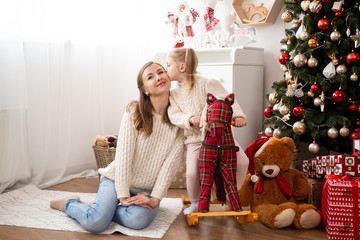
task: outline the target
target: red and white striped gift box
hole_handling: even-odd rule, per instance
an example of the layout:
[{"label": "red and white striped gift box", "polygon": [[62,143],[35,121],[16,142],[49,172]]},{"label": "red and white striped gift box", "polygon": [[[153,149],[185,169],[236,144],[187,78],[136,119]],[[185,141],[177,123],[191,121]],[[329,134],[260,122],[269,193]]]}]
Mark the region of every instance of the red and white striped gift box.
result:
[{"label": "red and white striped gift box", "polygon": [[359,231],[359,216],[360,218],[359,210],[360,188],[359,190],[360,182],[360,178],[358,177],[327,175],[322,194],[322,211],[323,217],[326,227],[326,231],[329,239],[354,240],[360,240]]}]

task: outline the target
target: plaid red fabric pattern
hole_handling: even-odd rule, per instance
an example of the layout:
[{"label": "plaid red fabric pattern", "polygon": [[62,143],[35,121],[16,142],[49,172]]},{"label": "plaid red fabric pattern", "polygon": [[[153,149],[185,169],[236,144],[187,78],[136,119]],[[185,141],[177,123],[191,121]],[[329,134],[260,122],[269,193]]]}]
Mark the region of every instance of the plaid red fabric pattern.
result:
[{"label": "plaid red fabric pattern", "polygon": [[232,210],[237,211],[241,211],[241,206],[236,184],[236,172],[237,158],[236,153],[235,146],[230,123],[232,116],[232,111],[229,105],[222,101],[216,101],[209,107],[207,115],[207,120],[209,123],[209,130],[206,135],[200,150],[199,159],[201,193],[198,210],[201,212],[207,212],[209,209],[209,203],[212,185],[215,179],[217,197],[219,201],[226,201],[226,192],[227,192]]},{"label": "plaid red fabric pattern", "polygon": [[186,26],[186,36],[189,37],[194,37],[194,34],[192,26]]},{"label": "plaid red fabric pattern", "polygon": [[214,17],[214,9],[210,7],[207,7],[204,16],[204,18],[206,30],[207,32],[212,30],[219,22],[219,20]]}]

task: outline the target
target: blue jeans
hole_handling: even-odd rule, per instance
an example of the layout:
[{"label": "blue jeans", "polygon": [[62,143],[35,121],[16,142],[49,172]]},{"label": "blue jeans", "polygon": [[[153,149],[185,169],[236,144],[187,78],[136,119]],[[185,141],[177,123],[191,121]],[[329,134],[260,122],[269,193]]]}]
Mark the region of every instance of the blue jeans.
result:
[{"label": "blue jeans", "polygon": [[158,211],[159,205],[151,210],[137,205],[133,205],[126,207],[118,205],[119,201],[116,194],[114,181],[104,177],[101,179],[97,195],[94,202],[91,207],[87,204],[81,203],[76,199],[68,199],[65,205],[65,212],[71,217],[77,220],[84,229],[90,232],[98,233],[104,231],[110,224],[113,221],[123,226],[137,230],[147,227],[154,219]]}]

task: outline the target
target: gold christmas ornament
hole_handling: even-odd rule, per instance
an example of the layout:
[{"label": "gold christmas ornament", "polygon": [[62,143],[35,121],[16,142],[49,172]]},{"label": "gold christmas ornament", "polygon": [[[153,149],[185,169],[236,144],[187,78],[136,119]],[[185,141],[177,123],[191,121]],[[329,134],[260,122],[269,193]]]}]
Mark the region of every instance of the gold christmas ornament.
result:
[{"label": "gold christmas ornament", "polygon": [[354,72],[350,77],[351,82],[352,81],[355,82],[358,80],[358,75]]},{"label": "gold christmas ornament", "polygon": [[341,33],[338,31],[337,30],[333,31],[330,35],[330,39],[333,41],[339,41],[341,38]]},{"label": "gold christmas ornament", "polygon": [[339,133],[338,134],[338,130],[335,128],[333,127],[329,129],[327,134],[329,135],[327,136],[333,139],[337,138]]},{"label": "gold christmas ornament", "polygon": [[276,98],[277,96],[276,92],[271,93],[269,94],[269,98],[268,99],[269,103],[273,104],[273,105],[279,102],[280,101]]},{"label": "gold christmas ornament", "polygon": [[309,6],[310,11],[313,13],[317,13],[321,10],[322,6],[322,5],[319,1],[315,0],[311,2]]},{"label": "gold christmas ornament", "polygon": [[282,105],[284,106],[281,106],[279,110],[280,114],[284,115],[288,114],[290,110],[289,109],[286,105]]},{"label": "gold christmas ornament", "polygon": [[287,72],[288,70],[287,66],[284,64],[285,65],[281,65],[281,68],[283,72]]},{"label": "gold christmas ornament", "polygon": [[306,41],[310,38],[310,34],[306,31],[303,31],[300,35],[300,39],[304,41]]},{"label": "gold christmas ornament", "polygon": [[333,60],[332,58],[332,63],[334,66],[338,65],[339,61],[338,59],[334,58]]},{"label": "gold christmas ornament", "polygon": [[302,1],[300,5],[302,6],[300,7],[304,10],[302,11],[307,11],[309,7],[310,3],[310,1],[309,0],[306,0]]},{"label": "gold christmas ornament", "polygon": [[273,133],[273,137],[278,138],[279,138],[281,134],[281,130],[278,128],[274,130]]},{"label": "gold christmas ornament", "polygon": [[347,137],[349,135],[350,131],[346,126],[343,126],[340,130],[339,132],[342,137]]},{"label": "gold christmas ornament", "polygon": [[273,135],[273,131],[271,127],[267,127],[264,131],[265,134],[270,137]]},{"label": "gold christmas ornament", "polygon": [[303,119],[302,121],[298,121],[294,123],[293,128],[294,133],[298,135],[300,135],[304,134],[306,130],[306,126],[304,122],[303,123]]},{"label": "gold christmas ornament", "polygon": [[282,15],[281,18],[284,22],[291,22],[293,19],[293,15],[290,11],[286,10],[285,11]]},{"label": "gold christmas ornament", "polygon": [[308,91],[307,94],[309,97],[314,97],[314,93],[310,91]]},{"label": "gold christmas ornament", "polygon": [[317,40],[315,39],[310,39],[308,42],[308,46],[311,48],[315,48],[319,46],[319,44]]},{"label": "gold christmas ornament", "polygon": [[315,142],[315,141],[314,139],[313,143],[310,144],[308,148],[309,151],[314,154],[318,153],[320,149],[319,145]]},{"label": "gold christmas ornament", "polygon": [[294,61],[294,65],[297,67],[302,67],[306,65],[307,61],[307,60],[306,56],[302,54],[299,54],[295,56]]},{"label": "gold christmas ornament", "polygon": [[315,98],[314,98],[313,102],[316,107],[319,107],[320,106],[322,102],[321,98],[317,97]]},{"label": "gold christmas ornament", "polygon": [[311,56],[308,60],[308,62],[307,63],[310,68],[315,68],[318,64],[318,60],[315,58]]},{"label": "gold christmas ornament", "polygon": [[347,68],[345,64],[340,64],[342,65],[338,65],[336,68],[336,72],[339,74],[345,74],[347,72]]}]

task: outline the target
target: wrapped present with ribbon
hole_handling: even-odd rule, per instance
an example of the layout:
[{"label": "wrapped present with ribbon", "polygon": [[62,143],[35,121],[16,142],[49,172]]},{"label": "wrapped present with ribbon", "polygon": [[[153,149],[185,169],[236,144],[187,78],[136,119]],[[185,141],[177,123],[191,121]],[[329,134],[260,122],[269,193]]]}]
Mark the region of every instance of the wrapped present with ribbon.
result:
[{"label": "wrapped present with ribbon", "polygon": [[359,209],[360,177],[341,176],[331,175],[325,175],[325,182],[322,193],[322,213],[325,224],[327,234],[329,239],[341,239],[358,240],[360,239],[359,232],[359,216],[360,218]]},{"label": "wrapped present with ribbon", "polygon": [[322,170],[323,169],[318,169],[319,167],[318,163],[319,163],[317,159],[312,159],[308,160],[303,160],[302,164],[303,164],[302,168],[305,176],[309,178],[323,178],[325,175]]},{"label": "wrapped present with ribbon", "polygon": [[317,156],[316,159],[317,160],[316,164],[317,174],[320,175],[328,175],[332,174],[340,176],[350,175],[353,176],[360,176],[360,155],[328,155],[324,156]]}]

